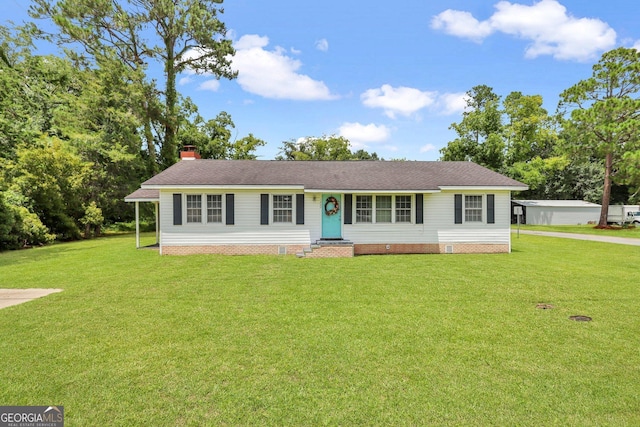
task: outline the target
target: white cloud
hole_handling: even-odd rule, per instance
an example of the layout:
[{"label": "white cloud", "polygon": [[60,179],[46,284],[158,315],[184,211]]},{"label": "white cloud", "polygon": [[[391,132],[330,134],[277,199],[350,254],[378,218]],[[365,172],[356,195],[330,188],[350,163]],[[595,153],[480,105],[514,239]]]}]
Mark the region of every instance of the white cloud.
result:
[{"label": "white cloud", "polygon": [[298,72],[302,66],[301,62],[288,56],[283,48],[277,47],[272,50],[265,50],[269,43],[269,38],[256,35],[245,35],[233,44],[237,52],[232,59],[232,68],[238,71],[237,80],[243,90],[266,98],[300,100],[329,100],[337,98],[322,81],[315,80],[308,76]]},{"label": "white cloud", "polygon": [[323,38],[324,39],[317,40],[315,44],[316,49],[321,51],[323,52],[327,52],[329,49],[329,44],[327,40]]},{"label": "white cloud", "polygon": [[434,151],[436,150],[436,147],[432,144],[427,144],[423,146],[422,146],[419,151],[420,153],[424,153]]},{"label": "white cloud", "polygon": [[260,36],[255,34],[251,34],[242,36],[239,40],[234,43],[234,48],[238,50],[247,50],[255,48],[261,48],[266,47],[269,43],[269,39],[265,36]]},{"label": "white cloud", "polygon": [[387,140],[391,133],[390,129],[383,125],[377,125],[372,123],[365,125],[355,122],[356,123],[345,122],[339,129],[339,135],[349,140],[353,148],[358,149],[367,147],[367,144],[374,143],[381,143]]},{"label": "white cloud", "polygon": [[488,22],[481,22],[474,18],[471,13],[467,12],[448,9],[432,18],[431,25],[432,29],[442,30],[447,34],[469,39],[479,43],[485,38],[491,34],[493,30]]},{"label": "white cloud", "polygon": [[613,48],[616,43],[616,32],[606,23],[598,19],[590,18],[577,18],[568,13],[566,8],[556,0],[542,0],[530,6],[502,1],[495,4],[495,12],[487,21],[479,21],[468,12],[449,9],[435,16],[431,22],[431,27],[449,34],[479,42],[496,31],[532,42],[525,50],[525,57],[534,58],[543,55],[552,55],[555,59],[585,61],[598,57],[599,53]]},{"label": "white cloud", "polygon": [[366,90],[360,97],[364,105],[371,108],[382,108],[385,114],[392,119],[395,119],[397,115],[408,116],[412,116],[420,110],[429,107],[429,109],[443,115],[448,115],[457,114],[463,112],[466,106],[466,93],[446,93],[440,94],[435,91],[422,91],[418,89],[406,87],[401,87],[395,88],[385,83],[379,88]]},{"label": "white cloud", "polygon": [[444,93],[446,94],[439,95],[437,103],[440,114],[445,115],[449,115],[458,114],[463,112],[467,106],[467,101],[468,95],[465,93]]},{"label": "white cloud", "polygon": [[421,109],[434,103],[436,94],[435,92],[431,92],[421,91],[415,88],[401,87],[395,88],[387,84],[385,84],[379,88],[366,90],[360,97],[364,105],[371,108],[383,108],[388,117],[395,119],[397,114],[405,116],[410,116]]},{"label": "white cloud", "polygon": [[[193,80],[191,76],[183,76],[185,77],[181,77],[178,81],[178,85],[180,85],[180,86],[188,84],[192,82]],[[187,74],[191,74],[193,73],[189,73]]]},{"label": "white cloud", "polygon": [[639,40],[635,42],[632,47],[633,48],[639,51],[640,51],[640,40]]},{"label": "white cloud", "polygon": [[208,80],[198,85],[198,90],[204,90],[216,92],[219,88],[220,84],[219,80]]}]

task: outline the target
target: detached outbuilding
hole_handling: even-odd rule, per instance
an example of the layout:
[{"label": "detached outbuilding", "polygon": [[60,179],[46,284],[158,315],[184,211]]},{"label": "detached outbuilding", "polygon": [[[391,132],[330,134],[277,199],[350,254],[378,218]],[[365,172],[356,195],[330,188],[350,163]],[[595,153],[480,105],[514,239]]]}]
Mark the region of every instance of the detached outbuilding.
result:
[{"label": "detached outbuilding", "polygon": [[581,200],[512,200],[512,224],[517,223],[516,211],[516,207],[520,207],[522,211],[522,215],[520,219],[520,224],[539,225],[571,225],[586,224],[590,222],[597,222],[600,215],[601,205]]}]

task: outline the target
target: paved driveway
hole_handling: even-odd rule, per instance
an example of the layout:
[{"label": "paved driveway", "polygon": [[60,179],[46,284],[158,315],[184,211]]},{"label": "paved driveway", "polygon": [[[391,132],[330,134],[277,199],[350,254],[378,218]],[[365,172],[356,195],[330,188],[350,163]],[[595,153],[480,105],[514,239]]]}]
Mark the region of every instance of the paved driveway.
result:
[{"label": "paved driveway", "polygon": [[[554,237],[594,241],[609,243],[629,245],[636,246],[640,246],[640,239],[609,236],[601,236],[584,234],[580,234],[556,232],[551,232],[527,230],[520,230],[520,234],[525,234]],[[517,230],[512,230],[513,233],[517,233]]]},{"label": "paved driveway", "polygon": [[16,305],[54,293],[63,291],[61,289],[0,289],[0,309],[11,306]]}]

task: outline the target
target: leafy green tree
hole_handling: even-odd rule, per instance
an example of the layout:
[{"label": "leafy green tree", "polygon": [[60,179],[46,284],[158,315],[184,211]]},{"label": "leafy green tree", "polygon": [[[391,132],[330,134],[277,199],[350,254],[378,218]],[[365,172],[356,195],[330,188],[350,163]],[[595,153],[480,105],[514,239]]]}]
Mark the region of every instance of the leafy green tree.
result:
[{"label": "leafy green tree", "polygon": [[[149,62],[161,65],[164,72],[164,93],[155,93],[153,86],[146,86],[148,96],[162,96],[164,107],[161,117],[161,135],[160,161],[165,168],[177,160],[177,141],[179,129],[179,97],[176,87],[176,78],[179,73],[188,69],[201,73],[209,73],[218,78],[235,78],[236,74],[231,68],[231,56],[235,53],[230,40],[225,38],[226,30],[224,23],[217,17],[224,11],[219,7],[221,0],[34,0],[29,12],[35,18],[50,18],[60,29],[58,40],[72,47],[79,45],[84,49],[80,56],[87,55],[97,62],[103,57],[110,57],[115,54],[124,63],[137,72],[144,72]],[[154,105],[149,104],[147,114],[153,114]],[[148,121],[144,132],[150,132],[151,128]],[[146,83],[151,84],[152,80],[147,76]],[[153,144],[147,135],[147,145]]]},{"label": "leafy green tree", "polygon": [[363,149],[360,149],[355,152],[352,153],[352,159],[355,160],[381,160],[375,152],[371,153],[368,152]]},{"label": "leafy green tree", "polygon": [[[232,159],[236,160],[245,159],[251,160],[256,158],[255,152],[258,147],[266,145],[266,142],[250,134],[238,140],[232,140],[232,130],[236,127],[231,117],[227,112],[220,112],[216,118],[205,122],[198,114],[195,107],[190,110],[195,117],[191,120],[183,120],[181,129],[178,138],[180,146],[186,146],[190,145],[195,146],[201,157],[205,159]],[[189,106],[190,102],[188,99],[184,106]]]},{"label": "leafy green tree", "polygon": [[83,205],[95,201],[101,208],[105,217],[108,222],[128,220],[123,216],[123,212],[132,212],[122,199],[137,188],[139,182],[148,176],[147,161],[143,147],[143,138],[140,130],[143,119],[136,110],[138,104],[144,97],[144,93],[131,76],[132,72],[119,61],[102,61],[97,69],[76,70],[76,78],[82,82],[74,92],[60,96],[60,107],[56,109],[52,120],[55,133],[68,142],[82,159],[92,165],[87,183],[87,192]]},{"label": "leafy green tree", "polygon": [[72,68],[69,62],[54,56],[32,56],[26,46],[29,42],[28,37],[19,37],[8,34],[8,30],[0,28],[0,43],[3,53],[3,59],[0,63],[0,158],[14,158],[17,147],[31,144],[39,138],[42,133],[51,133],[53,114],[60,106],[60,95],[65,94],[74,95],[75,88],[72,82]]},{"label": "leafy green tree", "polygon": [[500,110],[500,97],[493,92],[493,88],[485,85],[478,85],[467,92],[467,108],[460,123],[454,123],[449,127],[456,132],[458,136],[454,141],[449,142],[447,146],[440,150],[443,161],[471,161],[500,172],[504,166],[504,157],[505,145],[502,135],[502,114]]},{"label": "leafy green tree", "polygon": [[359,150],[355,153],[351,151],[349,140],[341,136],[331,135],[332,136],[314,137],[308,137],[301,140],[291,140],[283,142],[280,152],[275,160],[378,160],[377,153],[368,154],[365,150]]},{"label": "leafy green tree", "polygon": [[40,221],[39,217],[22,206],[17,206],[8,201],[4,194],[8,194],[0,190],[0,251],[12,249],[16,249],[27,246],[48,244],[54,240],[55,236],[49,232],[48,228]]},{"label": "leafy green tree", "polygon": [[558,139],[558,132],[556,128],[556,120],[542,107],[543,101],[541,95],[524,95],[520,92],[512,92],[503,100],[503,105],[506,122],[503,128],[503,133],[506,143],[505,161],[508,166],[518,162],[525,162],[537,157],[544,158],[554,157]]},{"label": "leafy green tree", "polygon": [[599,227],[606,227],[608,207],[610,202],[612,183],[640,185],[637,172],[640,158],[640,65],[640,52],[635,49],[619,48],[605,53],[593,67],[593,75],[562,92],[559,108],[567,116],[564,125],[575,138],[571,141],[572,153],[576,156],[586,156],[602,160],[604,167],[604,176]]},{"label": "leafy green tree", "polygon": [[38,217],[46,227],[63,240],[79,238],[78,220],[84,215],[83,203],[88,191],[87,183],[90,172],[91,164],[82,160],[67,143],[55,137],[42,138],[38,146],[18,148],[16,159],[10,162],[4,170],[10,184],[9,191],[15,195],[13,204],[23,206]]},{"label": "leafy green tree", "polygon": [[16,217],[14,213],[13,206],[8,203],[5,196],[5,189],[0,186],[0,251],[10,249],[14,249],[18,247],[19,238],[15,232]]},{"label": "leafy green tree", "polygon": [[255,160],[257,157],[255,152],[258,147],[266,145],[265,141],[254,136],[253,134],[249,133],[248,135],[229,144],[228,158],[235,160]]},{"label": "leafy green tree", "polygon": [[91,237],[91,235],[98,236],[104,221],[104,218],[102,214],[102,210],[97,206],[95,202],[91,202],[85,209],[85,215],[80,219],[80,223],[84,226],[84,237],[87,238]]}]

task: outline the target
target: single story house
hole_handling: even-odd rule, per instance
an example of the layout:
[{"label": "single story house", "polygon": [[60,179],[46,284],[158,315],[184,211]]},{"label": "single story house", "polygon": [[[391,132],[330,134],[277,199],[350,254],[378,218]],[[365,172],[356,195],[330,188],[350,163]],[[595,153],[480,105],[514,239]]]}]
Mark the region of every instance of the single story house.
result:
[{"label": "single story house", "polygon": [[600,215],[601,205],[581,200],[512,200],[512,223],[517,223],[517,219],[514,208],[518,206],[521,207],[522,214],[520,220],[520,224],[539,225],[571,225],[586,224],[590,222],[598,222]]},{"label": "single story house", "polygon": [[292,254],[309,257],[336,257],[366,254],[429,253],[498,253],[511,251],[510,212],[511,191],[527,190],[526,185],[471,162],[375,161],[276,161],[254,160],[203,160],[188,152],[181,155],[182,160],[143,183],[139,189],[124,200],[136,203],[136,222],[139,202],[152,202],[156,204],[159,250],[162,255],[191,254]]}]

